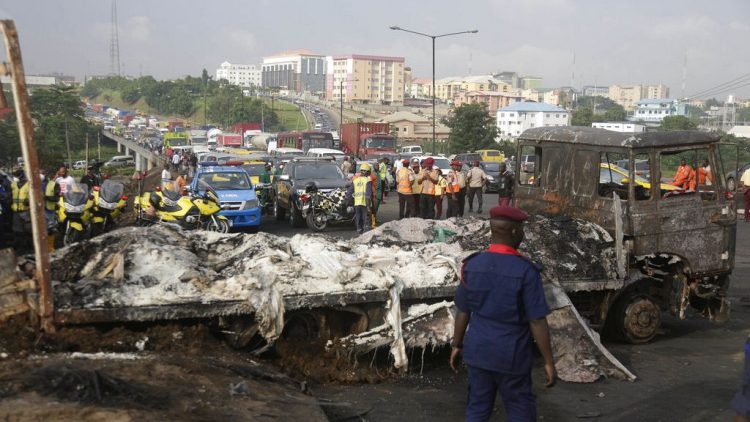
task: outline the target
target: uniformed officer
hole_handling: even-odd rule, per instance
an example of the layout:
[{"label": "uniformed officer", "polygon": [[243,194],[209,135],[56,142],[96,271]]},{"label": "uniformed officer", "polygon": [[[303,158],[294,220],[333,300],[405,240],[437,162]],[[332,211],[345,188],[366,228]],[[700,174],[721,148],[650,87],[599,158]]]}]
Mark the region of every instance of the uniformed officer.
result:
[{"label": "uniformed officer", "polygon": [[549,312],[538,268],[516,251],[523,240],[523,222],[528,217],[523,211],[509,206],[498,206],[490,210],[492,239],[489,250],[471,256],[464,261],[461,281],[454,300],[457,310],[450,364],[456,372],[458,357],[462,353],[468,368],[469,388],[466,416],[467,421],[485,421],[490,418],[496,395],[500,392],[509,421],[536,421],[535,396],[532,391],[531,371],[533,356],[532,335],[544,359],[546,386],[551,388],[556,377],[546,316]]},{"label": "uniformed officer", "polygon": [[354,220],[357,233],[361,234],[370,229],[370,218],[367,211],[371,209],[372,199],[372,184],[369,172],[371,168],[368,163],[362,163],[360,170],[355,176],[349,189],[349,194],[353,195],[354,201]]}]

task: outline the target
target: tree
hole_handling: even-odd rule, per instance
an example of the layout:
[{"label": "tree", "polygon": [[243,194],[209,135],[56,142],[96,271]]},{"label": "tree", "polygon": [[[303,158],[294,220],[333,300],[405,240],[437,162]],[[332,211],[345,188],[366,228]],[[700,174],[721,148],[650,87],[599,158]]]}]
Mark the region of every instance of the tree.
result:
[{"label": "tree", "polygon": [[453,110],[451,114],[444,122],[451,130],[449,138],[450,152],[454,153],[468,151],[473,151],[489,147],[496,147],[495,137],[497,136],[497,129],[495,120],[489,113],[486,104],[480,103],[463,104]]},{"label": "tree", "polygon": [[124,101],[130,104],[134,103],[140,99],[141,95],[140,91],[136,85],[132,85],[130,86],[124,87],[120,94],[123,101]]},{"label": "tree", "polygon": [[661,131],[693,130],[697,128],[697,124],[692,120],[685,116],[678,115],[674,116],[668,116],[663,119],[659,129]]},{"label": "tree", "polygon": [[625,110],[621,105],[616,104],[611,108],[610,108],[604,113],[603,117],[605,121],[624,121],[628,115]]},{"label": "tree", "polygon": [[576,126],[586,126],[590,127],[594,120],[594,116],[591,108],[585,107],[580,107],[572,112],[571,125]]}]

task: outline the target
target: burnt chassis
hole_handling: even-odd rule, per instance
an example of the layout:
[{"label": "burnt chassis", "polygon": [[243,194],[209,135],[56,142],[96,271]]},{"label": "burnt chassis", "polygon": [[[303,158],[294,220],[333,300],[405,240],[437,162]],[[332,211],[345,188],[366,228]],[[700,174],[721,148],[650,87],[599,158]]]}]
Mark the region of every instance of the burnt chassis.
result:
[{"label": "burnt chassis", "polygon": [[[734,264],[736,229],[736,209],[732,193],[727,190],[721,158],[718,153],[719,139],[716,135],[695,131],[631,134],[581,127],[531,128],[518,139],[518,155],[532,146],[538,157],[531,184],[522,184],[522,178],[518,176],[515,188],[515,205],[531,213],[560,218],[566,216],[587,220],[602,226],[615,239],[618,262],[618,280],[559,280],[578,310],[595,326],[603,327],[624,340],[636,343],[648,342],[655,335],[661,322],[661,311],[668,311],[684,319],[688,308],[692,308],[711,320],[722,322],[728,318],[729,306],[726,294]],[[660,161],[662,154],[705,147],[715,176],[713,201],[704,201],[699,192],[666,199],[660,193]],[[600,197],[598,190],[601,153],[625,153],[629,161],[629,180],[634,180],[635,155],[647,154],[653,168],[650,172],[650,199],[637,198],[636,183],[627,183],[626,200],[614,194]],[[521,170],[517,162],[516,175]]]}]

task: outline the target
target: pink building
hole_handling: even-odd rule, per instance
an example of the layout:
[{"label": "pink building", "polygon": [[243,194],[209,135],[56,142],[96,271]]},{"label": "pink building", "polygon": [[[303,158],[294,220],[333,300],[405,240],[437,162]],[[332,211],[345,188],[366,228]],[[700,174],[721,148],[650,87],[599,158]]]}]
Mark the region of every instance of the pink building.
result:
[{"label": "pink building", "polygon": [[482,103],[486,104],[490,115],[495,116],[498,109],[506,107],[513,103],[525,100],[522,96],[509,93],[490,91],[471,91],[459,95],[455,101],[455,105],[459,106],[466,103],[470,104],[477,103]]}]

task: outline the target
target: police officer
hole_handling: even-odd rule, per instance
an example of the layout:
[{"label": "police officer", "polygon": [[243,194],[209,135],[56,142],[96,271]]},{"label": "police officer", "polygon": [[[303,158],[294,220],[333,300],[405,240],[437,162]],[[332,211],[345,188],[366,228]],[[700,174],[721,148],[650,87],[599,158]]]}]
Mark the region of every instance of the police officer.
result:
[{"label": "police officer", "polygon": [[466,421],[485,421],[490,418],[497,392],[500,392],[509,421],[536,421],[535,396],[532,391],[531,371],[533,356],[532,335],[543,357],[547,388],[554,384],[556,375],[546,317],[549,311],[545,298],[539,270],[516,250],[523,240],[523,222],[528,217],[522,210],[506,206],[499,206],[490,209],[491,244],[488,250],[471,256],[464,261],[461,281],[454,300],[457,310],[450,364],[456,372],[458,357],[462,353],[468,368],[469,388]]}]

